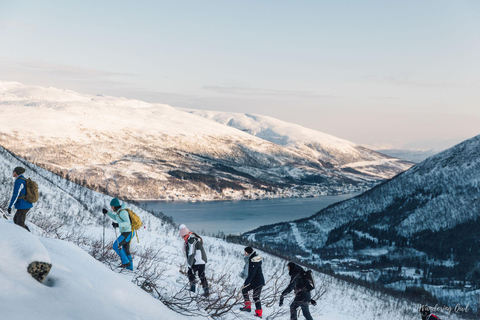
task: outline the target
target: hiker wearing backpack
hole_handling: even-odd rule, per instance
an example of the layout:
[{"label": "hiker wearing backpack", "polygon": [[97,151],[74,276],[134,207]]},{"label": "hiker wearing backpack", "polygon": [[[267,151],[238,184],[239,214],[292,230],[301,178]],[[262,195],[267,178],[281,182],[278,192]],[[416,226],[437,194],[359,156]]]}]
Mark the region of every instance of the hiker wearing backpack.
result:
[{"label": "hiker wearing backpack", "polygon": [[290,304],[290,320],[297,320],[297,310],[300,306],[303,314],[307,320],[313,320],[309,310],[309,304],[317,305],[315,301],[311,299],[311,295],[308,289],[308,285],[306,280],[304,276],[305,272],[303,268],[293,262],[289,262],[287,266],[291,279],[289,284],[287,288],[282,292],[279,305],[281,306],[283,305],[284,297],[293,290],[294,290],[295,297],[294,301]]},{"label": "hiker wearing backpack", "polygon": [[[24,228],[30,232],[29,228],[25,225],[25,221],[27,213],[33,206],[33,204],[25,199],[27,194],[27,181],[22,174],[25,173],[25,169],[22,167],[16,167],[13,171],[13,176],[15,179],[13,194],[9,205],[7,211],[10,214],[13,206],[15,206],[16,212],[13,220],[15,224],[20,226]],[[38,188],[37,193],[38,195]]]},{"label": "hiker wearing backpack", "polygon": [[241,311],[251,312],[251,302],[249,298],[249,291],[253,290],[253,294],[252,298],[255,303],[255,308],[256,308],[254,316],[262,318],[262,309],[260,297],[262,288],[265,284],[265,282],[262,270],[262,257],[255,252],[252,247],[246,247],[244,251],[245,258],[244,256],[245,265],[243,270],[240,275],[241,278],[245,279],[244,284],[242,288],[242,292],[244,299],[244,307],[240,308]]},{"label": "hiker wearing backpack", "polygon": [[133,270],[133,260],[132,256],[130,252],[130,243],[134,235],[131,224],[129,213],[127,210],[126,204],[121,205],[119,199],[115,198],[111,200],[110,205],[112,210],[103,209],[103,214],[107,215],[114,220],[116,221],[111,224],[115,228],[119,228],[120,234],[116,241],[113,244],[113,250],[118,254],[121,259],[121,266],[130,270]]},{"label": "hiker wearing backpack", "polygon": [[433,314],[432,315],[430,309],[427,305],[423,305],[419,310],[420,315],[421,313],[422,320],[440,320],[440,318]]},{"label": "hiker wearing backpack", "polygon": [[202,295],[206,297],[210,295],[208,283],[205,273],[205,266],[207,262],[207,257],[203,245],[203,240],[200,236],[195,233],[190,231],[183,223],[179,228],[179,233],[180,237],[184,240],[183,250],[186,255],[187,262],[188,266],[188,275],[190,286],[190,291],[195,292],[196,288],[195,281],[196,283],[196,278],[195,274],[197,273],[204,291]]}]

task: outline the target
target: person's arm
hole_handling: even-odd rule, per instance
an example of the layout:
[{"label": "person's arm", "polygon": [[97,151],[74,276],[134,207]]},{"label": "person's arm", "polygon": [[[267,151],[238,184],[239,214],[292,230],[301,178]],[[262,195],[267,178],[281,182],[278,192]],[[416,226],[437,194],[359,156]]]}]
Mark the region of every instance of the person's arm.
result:
[{"label": "person's arm", "polygon": [[244,283],[244,287],[246,287],[250,285],[254,278],[259,268],[257,264],[256,263],[252,263],[252,261],[249,261],[248,275]]},{"label": "person's arm", "polygon": [[125,209],[123,210],[122,210],[118,213],[118,217],[120,221],[116,220],[119,224],[120,232],[125,232],[125,229],[128,229],[131,225],[128,211]]},{"label": "person's arm", "polygon": [[187,262],[190,268],[193,267],[195,261],[196,245],[197,240],[193,237],[189,239],[187,243],[187,249],[186,247],[187,253]]},{"label": "person's arm", "polygon": [[292,291],[295,287],[297,280],[298,276],[295,276],[291,281],[289,285],[287,287],[282,293],[281,295],[282,297],[286,295]]},{"label": "person's arm", "polygon": [[16,182],[15,180],[14,188],[11,200],[9,205],[8,208],[10,208],[14,205],[18,198],[20,194],[20,192],[23,187],[22,181],[21,180],[17,178]]}]

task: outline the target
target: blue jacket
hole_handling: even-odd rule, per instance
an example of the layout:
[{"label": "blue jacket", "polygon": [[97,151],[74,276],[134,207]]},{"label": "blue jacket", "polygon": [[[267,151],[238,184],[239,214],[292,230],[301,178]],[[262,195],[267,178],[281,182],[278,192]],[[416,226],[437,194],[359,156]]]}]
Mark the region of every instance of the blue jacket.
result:
[{"label": "blue jacket", "polygon": [[33,204],[23,199],[18,198],[20,197],[24,197],[26,194],[26,181],[22,179],[26,179],[21,174],[20,176],[16,178],[14,186],[13,194],[8,208],[11,208],[15,203],[15,209],[29,209],[33,207]]},{"label": "blue jacket", "polygon": [[111,211],[108,211],[107,214],[114,220],[119,224],[119,229],[121,233],[126,232],[131,232],[131,224],[128,211],[126,209],[127,207],[125,203],[124,203],[119,210],[115,213]]}]

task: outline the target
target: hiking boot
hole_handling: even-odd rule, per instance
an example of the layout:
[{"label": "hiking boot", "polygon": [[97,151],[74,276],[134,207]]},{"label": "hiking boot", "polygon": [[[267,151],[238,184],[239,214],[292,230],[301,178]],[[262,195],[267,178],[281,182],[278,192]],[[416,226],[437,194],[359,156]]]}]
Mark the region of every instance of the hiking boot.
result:
[{"label": "hiking boot", "polygon": [[190,291],[193,292],[197,291],[196,290],[196,285],[194,284],[193,283],[190,287]]},{"label": "hiking boot", "polygon": [[262,309],[258,309],[256,310],[255,311],[255,315],[253,316],[257,317],[262,318],[263,309],[262,311]]},{"label": "hiking boot", "polygon": [[202,296],[207,297],[210,295],[209,289],[210,288],[206,287],[205,286],[203,294],[202,295]]},{"label": "hiking boot", "polygon": [[251,301],[245,301],[244,303],[244,307],[240,308],[240,311],[251,312]]},{"label": "hiking boot", "polygon": [[[123,263],[118,266],[120,267],[127,268],[132,264],[129,262],[125,264],[123,264]],[[132,269],[133,271],[133,267],[132,265]]]}]

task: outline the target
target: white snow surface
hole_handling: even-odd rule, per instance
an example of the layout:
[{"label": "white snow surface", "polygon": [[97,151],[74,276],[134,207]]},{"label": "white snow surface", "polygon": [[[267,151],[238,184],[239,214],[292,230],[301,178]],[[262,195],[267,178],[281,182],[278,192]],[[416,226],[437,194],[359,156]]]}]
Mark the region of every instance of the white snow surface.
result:
[{"label": "white snow surface", "polygon": [[[2,236],[0,246],[2,257],[0,264],[0,309],[2,314],[1,318],[10,320],[21,319],[51,320],[88,319],[129,319],[140,320],[155,319],[174,320],[187,318],[172,311],[124,277],[111,271],[84,251],[69,242],[35,236],[24,229],[2,219],[0,223],[0,232]],[[42,285],[27,273],[27,265],[32,261],[39,261],[50,262],[50,256],[53,267]]]}]

